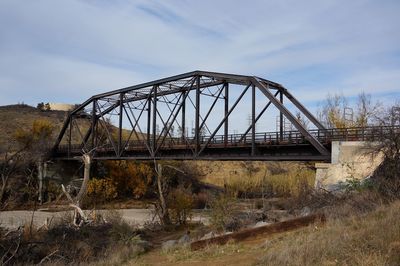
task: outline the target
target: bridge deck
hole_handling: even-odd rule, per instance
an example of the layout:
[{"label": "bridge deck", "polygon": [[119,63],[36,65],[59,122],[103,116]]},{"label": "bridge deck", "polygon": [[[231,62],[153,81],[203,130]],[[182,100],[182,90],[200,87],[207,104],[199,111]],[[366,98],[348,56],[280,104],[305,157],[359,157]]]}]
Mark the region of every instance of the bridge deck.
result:
[{"label": "bridge deck", "polygon": [[[113,143],[98,144],[94,156],[95,159],[127,159],[146,160],[163,159],[186,160],[196,159],[211,160],[267,160],[310,161],[330,161],[330,156],[321,155],[299,131],[288,131],[284,132],[267,132],[255,134],[256,153],[252,153],[252,138],[251,134],[230,134],[227,139],[222,135],[217,135],[205,146],[210,136],[202,136],[200,142],[200,148],[204,148],[201,154],[196,153],[196,148],[195,139],[187,138],[167,138],[159,149],[152,156],[152,143],[145,140],[140,140],[130,141],[124,145],[124,150],[119,152],[118,147]],[[308,131],[330,151],[331,141],[375,141],[383,139],[389,130],[393,130],[393,127],[361,127],[357,128],[316,130],[318,129]],[[64,159],[74,159],[83,153],[83,150],[90,150],[92,147],[85,147],[81,144],[72,144],[70,145],[60,145],[58,149],[54,152],[54,157]]]}]

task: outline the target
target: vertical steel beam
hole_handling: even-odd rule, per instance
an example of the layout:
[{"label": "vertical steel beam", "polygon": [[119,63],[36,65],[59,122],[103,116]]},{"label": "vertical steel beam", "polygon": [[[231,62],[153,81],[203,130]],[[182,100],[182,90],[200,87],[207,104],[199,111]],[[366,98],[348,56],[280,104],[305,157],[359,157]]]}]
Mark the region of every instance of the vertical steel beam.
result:
[{"label": "vertical steel beam", "polygon": [[[186,117],[186,98],[187,97],[183,97],[182,102],[181,124],[181,139],[184,140],[186,136],[186,131],[185,127],[186,127],[185,123]],[[185,92],[182,92],[183,96],[184,96]]]},{"label": "vertical steel beam", "polygon": [[96,121],[96,108],[97,100],[95,99],[93,99],[92,114],[91,128],[92,136],[91,143],[92,145],[91,149],[94,149],[96,146],[96,135],[97,133],[95,129]]},{"label": "vertical steel beam", "polygon": [[254,156],[255,154],[256,147],[255,144],[255,135],[256,131],[255,124],[255,114],[256,96],[256,88],[254,84],[252,86],[252,109],[251,120],[252,130],[252,134],[251,145],[252,143],[251,150],[251,155]]},{"label": "vertical steel beam", "polygon": [[147,141],[148,147],[151,147],[150,143],[151,141],[150,137],[151,135],[151,98],[150,96],[147,100]]},{"label": "vertical steel beam", "polygon": [[[283,114],[280,110],[279,124],[280,122],[279,126],[280,140],[281,142],[283,139],[284,123],[284,119]],[[283,106],[283,93],[284,92],[280,91],[280,102]]]},{"label": "vertical steel beam", "polygon": [[229,122],[229,117],[227,117],[229,110],[229,83],[226,83],[224,84],[225,88],[225,97],[224,116],[227,118],[224,124],[224,144],[227,145],[228,140]]},{"label": "vertical steel beam", "polygon": [[123,100],[124,94],[122,93],[120,93],[119,106],[119,124],[118,141],[118,157],[120,157],[122,153],[122,131],[123,113]]},{"label": "vertical steel beam", "polygon": [[68,148],[68,157],[70,157],[71,147],[72,131],[72,118],[73,120],[72,114],[69,118],[69,133]]},{"label": "vertical steel beam", "polygon": [[157,95],[158,87],[156,84],[153,88],[153,123],[152,128],[153,132],[152,141],[152,145],[151,145],[153,153],[153,157],[155,156],[156,144],[157,137],[156,136],[156,129],[157,123],[156,125],[157,113]]},{"label": "vertical steel beam", "polygon": [[200,126],[200,76],[197,76],[196,79],[196,98],[195,109],[196,107],[195,114],[195,150],[196,154],[198,154],[200,146],[200,130],[201,130],[199,126]]}]

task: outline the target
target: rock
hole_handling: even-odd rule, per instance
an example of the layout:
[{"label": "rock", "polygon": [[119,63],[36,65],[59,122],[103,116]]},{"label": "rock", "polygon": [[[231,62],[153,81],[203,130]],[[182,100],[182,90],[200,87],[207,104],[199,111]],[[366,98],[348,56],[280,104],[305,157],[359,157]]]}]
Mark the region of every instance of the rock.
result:
[{"label": "rock", "polygon": [[307,216],[311,214],[311,210],[310,208],[306,206],[307,207],[302,208],[302,210],[300,212],[300,216],[302,217]]},{"label": "rock", "polygon": [[210,232],[206,234],[200,239],[202,240],[211,238],[215,236],[216,235],[212,232]]},{"label": "rock", "polygon": [[270,223],[264,221],[260,221],[258,222],[254,225],[251,227],[254,228],[260,227],[270,224]]},{"label": "rock", "polygon": [[170,251],[176,248],[176,247],[178,243],[176,240],[169,240],[162,243],[162,250],[165,252]]},{"label": "rock", "polygon": [[190,242],[190,238],[189,233],[188,233],[184,235],[178,240],[178,244],[181,245],[188,245]]},{"label": "rock", "polygon": [[136,242],[136,244],[141,251],[141,253],[147,252],[152,247],[151,243],[145,240],[140,240]]}]

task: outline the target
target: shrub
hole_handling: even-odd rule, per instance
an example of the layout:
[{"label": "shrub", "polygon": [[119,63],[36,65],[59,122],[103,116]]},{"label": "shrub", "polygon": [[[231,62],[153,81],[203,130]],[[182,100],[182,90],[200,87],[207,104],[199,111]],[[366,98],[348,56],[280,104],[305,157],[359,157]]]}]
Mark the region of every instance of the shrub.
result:
[{"label": "shrub", "polygon": [[204,191],[200,191],[200,192],[194,195],[194,201],[193,208],[200,209],[202,209],[206,207],[209,201],[209,193],[208,193]]},{"label": "shrub", "polygon": [[239,228],[238,219],[235,217],[237,213],[234,208],[235,199],[226,195],[222,194],[217,196],[211,200],[210,205],[211,210],[210,215],[210,224],[215,230],[219,232],[228,230],[229,231],[233,231]]},{"label": "shrub", "polygon": [[167,200],[167,205],[170,210],[170,217],[173,222],[177,224],[186,224],[188,218],[191,218],[191,214],[194,203],[194,198],[190,190],[181,187],[173,190],[169,193]]},{"label": "shrub", "polygon": [[49,103],[45,103],[41,102],[37,104],[37,109],[39,109],[41,111],[50,111],[51,108]]},{"label": "shrub", "polygon": [[117,187],[118,196],[132,196],[136,198],[141,198],[147,194],[152,182],[154,174],[152,169],[149,164],[144,163],[140,163],[129,161],[110,161],[105,163],[106,170],[108,176],[113,179]]},{"label": "shrub", "polygon": [[33,122],[32,127],[27,130],[21,128],[16,130],[14,136],[20,146],[27,148],[43,150],[43,149],[47,149],[50,144],[52,135],[54,130],[54,128],[51,122],[47,120],[43,119],[38,119]]},{"label": "shrub", "polygon": [[109,200],[114,199],[118,196],[117,186],[115,182],[112,178],[98,179],[94,178],[94,179],[89,180],[87,194],[89,197],[96,198],[100,198],[105,200]]}]

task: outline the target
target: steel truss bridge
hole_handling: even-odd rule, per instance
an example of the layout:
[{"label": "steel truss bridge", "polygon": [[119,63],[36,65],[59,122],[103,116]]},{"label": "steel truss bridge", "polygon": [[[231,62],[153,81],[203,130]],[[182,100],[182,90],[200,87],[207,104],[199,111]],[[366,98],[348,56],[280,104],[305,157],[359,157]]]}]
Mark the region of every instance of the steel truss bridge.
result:
[{"label": "steel truss bridge", "polygon": [[[371,140],[380,138],[388,128],[375,127],[340,129],[327,129],[282,85],[259,77],[199,71],[194,71],[93,96],[70,113],[62,128],[53,150],[53,158],[64,159],[75,159],[84,153],[92,153],[94,159],[113,160],[123,159],[146,160],[168,159],[175,160],[246,160],[331,161],[331,142],[335,140]],[[239,103],[243,101],[250,116],[248,128],[241,133],[229,134],[231,125],[237,123],[232,114]],[[278,111],[278,132],[264,132],[257,127],[270,105]],[[188,119],[194,120],[193,133],[189,136],[186,123]],[[285,130],[285,121],[290,122],[294,130]],[[288,103],[297,108],[298,113],[294,114],[288,107]],[[299,114],[311,124],[306,127],[299,118]],[[203,104],[205,96],[210,99],[207,106]],[[216,109],[217,104],[222,104],[222,108]],[[246,93],[250,100],[244,100]],[[211,120],[215,126],[209,125]]]}]

